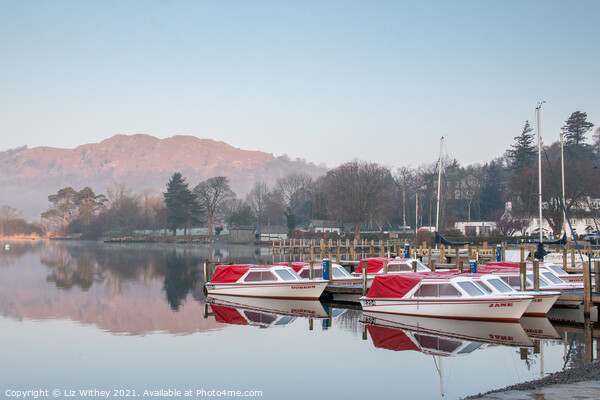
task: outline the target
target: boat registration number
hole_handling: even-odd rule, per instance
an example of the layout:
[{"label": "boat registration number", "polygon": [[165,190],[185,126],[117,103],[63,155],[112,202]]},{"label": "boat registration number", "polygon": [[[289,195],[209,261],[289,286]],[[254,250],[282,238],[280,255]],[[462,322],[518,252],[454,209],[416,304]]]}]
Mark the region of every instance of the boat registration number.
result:
[{"label": "boat registration number", "polygon": [[205,286],[207,290],[211,290],[215,288],[215,286],[210,284],[206,284]]},{"label": "boat registration number", "polygon": [[372,306],[376,305],[376,301],[374,300],[364,300],[364,305],[367,306]]}]

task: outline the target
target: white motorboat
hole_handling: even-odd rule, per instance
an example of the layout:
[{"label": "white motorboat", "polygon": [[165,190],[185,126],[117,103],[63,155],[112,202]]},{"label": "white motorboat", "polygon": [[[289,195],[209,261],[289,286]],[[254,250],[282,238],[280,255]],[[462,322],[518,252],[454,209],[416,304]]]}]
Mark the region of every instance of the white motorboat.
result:
[{"label": "white motorboat", "polygon": [[519,320],[533,299],[533,296],[512,296],[488,294],[470,277],[452,274],[431,274],[405,273],[404,274],[382,275],[376,276],[367,295],[360,298],[361,304],[365,312],[376,312],[431,317],[515,322]]},{"label": "white motorboat", "polygon": [[310,300],[315,300],[320,297],[328,282],[323,280],[304,280],[292,269],[286,266],[223,265],[217,267],[211,280],[205,286],[208,295],[224,295],[250,297],[277,298],[290,298]]}]

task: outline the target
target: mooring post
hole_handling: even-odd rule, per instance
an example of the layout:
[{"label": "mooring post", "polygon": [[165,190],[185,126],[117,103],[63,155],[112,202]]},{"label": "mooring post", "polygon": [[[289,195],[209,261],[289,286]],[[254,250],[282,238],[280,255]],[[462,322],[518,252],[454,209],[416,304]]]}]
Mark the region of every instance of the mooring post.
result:
[{"label": "mooring post", "polygon": [[523,291],[526,289],[526,262],[522,261],[520,264],[520,290]]},{"label": "mooring post", "polygon": [[430,269],[433,271],[437,270],[436,269],[435,262],[434,260],[430,260]]},{"label": "mooring post", "polygon": [[458,265],[457,266],[459,272],[462,273],[464,272],[464,265],[462,261],[459,261]]},{"label": "mooring post", "polygon": [[523,245],[521,245],[520,248],[520,261],[521,263],[525,262],[525,249]]},{"label": "mooring post", "polygon": [[205,259],[205,266],[204,270],[205,276],[205,282],[209,282],[210,280],[210,261],[207,259]]},{"label": "mooring post", "polygon": [[315,276],[314,275],[314,260],[311,259],[309,265],[310,263],[310,269],[309,276],[310,280],[313,280]]},{"label": "mooring post", "polygon": [[575,255],[575,248],[571,248],[571,268],[576,268]]},{"label": "mooring post", "polygon": [[533,263],[533,274],[534,286],[534,290],[538,291],[539,289],[539,262],[538,260],[534,260]]},{"label": "mooring post", "polygon": [[567,247],[564,247],[562,250],[563,258],[563,270],[567,271],[568,253]]},{"label": "mooring post", "polygon": [[590,315],[591,301],[591,291],[590,270],[591,258],[588,258],[589,262],[582,262],[583,270],[584,295],[584,317],[588,320]]},{"label": "mooring post", "polygon": [[386,274],[388,273],[388,260],[384,260],[383,263],[383,273]]},{"label": "mooring post", "polygon": [[445,246],[442,244],[440,247],[440,263],[444,263],[446,262],[445,251]]},{"label": "mooring post", "polygon": [[417,272],[417,262],[418,261],[414,260],[412,262],[412,270],[413,272]]},{"label": "mooring post", "polygon": [[367,264],[368,264],[367,260],[361,260],[362,265],[363,269],[363,295],[364,297],[367,293]]}]

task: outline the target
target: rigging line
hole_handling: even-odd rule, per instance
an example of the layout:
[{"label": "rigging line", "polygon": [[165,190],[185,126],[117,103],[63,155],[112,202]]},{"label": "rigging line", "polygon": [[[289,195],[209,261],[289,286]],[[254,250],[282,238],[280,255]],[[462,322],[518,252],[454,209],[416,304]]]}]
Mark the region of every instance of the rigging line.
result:
[{"label": "rigging line", "polygon": [[577,168],[574,161],[574,158],[569,147],[567,147],[567,151],[568,151],[572,166],[578,179],[578,184],[579,182],[580,189],[584,195],[584,197],[588,206],[588,208],[592,214],[592,218],[594,222],[595,228],[596,226],[596,231],[600,231],[598,227],[596,216],[596,213],[589,202],[589,197],[584,187],[580,176]]},{"label": "rigging line", "polygon": [[[560,203],[562,207],[565,216],[569,225],[570,230],[576,245],[579,254],[582,260],[584,259],[577,239],[570,219],[567,213],[566,208],[564,204],[563,198],[558,187],[550,162],[549,158],[545,149],[544,148],[544,152],[548,165],[555,187],[559,196]],[[591,257],[588,258],[590,265],[589,272],[591,275]],[[590,289],[591,291],[591,286]]]}]

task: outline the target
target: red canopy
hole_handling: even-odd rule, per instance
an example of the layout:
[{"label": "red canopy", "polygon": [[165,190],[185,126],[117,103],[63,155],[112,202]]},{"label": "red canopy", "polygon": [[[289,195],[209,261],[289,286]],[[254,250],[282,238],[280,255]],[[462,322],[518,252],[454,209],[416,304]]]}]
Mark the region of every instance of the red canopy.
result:
[{"label": "red canopy", "polygon": [[405,273],[401,274],[379,275],[375,277],[367,294],[366,298],[401,298],[419,283],[426,276],[416,273]]},{"label": "red canopy", "polygon": [[490,262],[485,265],[487,266],[493,266],[507,268],[520,268],[520,263],[518,262]]},{"label": "red canopy", "polygon": [[248,325],[247,321],[240,313],[237,309],[230,307],[212,304],[210,304],[212,311],[216,321],[222,323],[241,325]]},{"label": "red canopy", "polygon": [[412,350],[419,351],[419,349],[409,337],[405,333],[403,330],[380,326],[370,325],[366,325],[375,347],[396,351]]},{"label": "red canopy", "polygon": [[363,261],[367,261],[367,274],[373,274],[378,273],[383,267],[383,261],[385,260],[389,261],[393,260],[392,258],[380,257],[374,258],[367,258],[360,261],[358,266],[354,273],[357,274],[363,274]]},{"label": "red canopy", "polygon": [[234,283],[238,281],[248,270],[253,265],[247,264],[243,265],[225,265],[217,266],[213,276],[210,283]]}]

